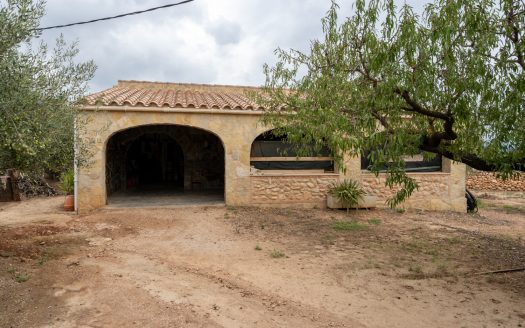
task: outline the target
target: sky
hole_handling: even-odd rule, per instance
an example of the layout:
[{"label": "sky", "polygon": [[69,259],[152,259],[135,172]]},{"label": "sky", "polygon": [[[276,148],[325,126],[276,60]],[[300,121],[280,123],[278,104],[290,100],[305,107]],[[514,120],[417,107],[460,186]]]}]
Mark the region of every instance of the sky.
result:
[{"label": "sky", "polygon": [[[139,15],[85,25],[45,31],[41,37],[50,47],[61,33],[68,42],[78,42],[79,54],[78,61],[94,60],[98,68],[90,85],[90,92],[96,92],[113,86],[120,80],[137,80],[188,83],[221,84],[259,86],[264,83],[263,65],[267,63],[271,65],[276,61],[275,49],[279,47],[285,49],[307,50],[311,41],[322,36],[321,21],[331,4],[330,0],[196,0],[190,3]],[[177,2],[177,0],[47,0],[46,13],[41,22],[41,27],[63,24],[121,14]],[[340,16],[344,17],[351,14],[353,0],[339,0]],[[417,9],[423,6],[424,0],[407,1]]]}]

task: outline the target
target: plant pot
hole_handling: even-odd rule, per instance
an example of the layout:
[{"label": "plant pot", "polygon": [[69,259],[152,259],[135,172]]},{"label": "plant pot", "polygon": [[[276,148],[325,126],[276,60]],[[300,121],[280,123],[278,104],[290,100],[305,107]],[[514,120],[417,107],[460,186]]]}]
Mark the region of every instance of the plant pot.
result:
[{"label": "plant pot", "polygon": [[[377,200],[377,196],[374,196],[364,195],[358,202],[357,206],[352,206],[349,208],[372,208],[376,207]],[[341,209],[346,208],[345,204],[344,204],[331,194],[327,194],[327,207],[333,209]]]},{"label": "plant pot", "polygon": [[74,211],[75,196],[73,195],[66,195],[64,203],[64,210],[67,211]]}]

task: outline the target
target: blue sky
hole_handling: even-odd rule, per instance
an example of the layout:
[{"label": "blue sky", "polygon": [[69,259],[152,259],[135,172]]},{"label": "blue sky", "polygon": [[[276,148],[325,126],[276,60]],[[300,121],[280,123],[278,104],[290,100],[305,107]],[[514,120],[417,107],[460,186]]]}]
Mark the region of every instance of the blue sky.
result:
[{"label": "blue sky", "polygon": [[[60,32],[68,42],[79,41],[79,60],[93,59],[98,67],[95,78],[90,82],[90,91],[95,92],[112,86],[120,79],[146,80],[171,82],[226,84],[258,86],[264,82],[262,64],[275,62],[274,50],[278,47],[307,50],[310,40],[321,37],[321,20],[330,6],[330,0],[196,0],[191,3],[158,11],[121,19],[43,32],[42,39],[51,46]],[[47,13],[40,23],[42,27],[114,15],[176,2],[171,0],[47,0]],[[352,1],[339,1],[341,16],[348,16],[352,11]],[[406,1],[417,9],[421,9],[426,1]]]}]

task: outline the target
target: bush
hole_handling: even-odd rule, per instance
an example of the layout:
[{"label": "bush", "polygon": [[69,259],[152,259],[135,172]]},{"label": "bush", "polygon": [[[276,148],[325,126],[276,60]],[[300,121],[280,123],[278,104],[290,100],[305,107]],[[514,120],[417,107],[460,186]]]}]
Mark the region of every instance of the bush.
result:
[{"label": "bush", "polygon": [[70,195],[74,193],[74,173],[71,169],[67,171],[62,173],[60,177],[59,184],[60,189],[66,193],[66,194]]},{"label": "bush", "polygon": [[358,182],[351,180],[344,180],[331,187],[329,191],[332,196],[336,197],[347,210],[357,207],[358,202],[362,199],[365,194]]}]

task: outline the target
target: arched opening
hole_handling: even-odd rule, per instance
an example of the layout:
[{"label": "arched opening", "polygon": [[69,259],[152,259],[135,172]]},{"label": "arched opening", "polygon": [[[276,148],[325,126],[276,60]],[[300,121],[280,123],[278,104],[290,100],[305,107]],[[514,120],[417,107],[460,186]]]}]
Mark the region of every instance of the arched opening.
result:
[{"label": "arched opening", "polygon": [[261,170],[284,171],[291,172],[304,171],[308,173],[330,172],[334,172],[334,164],[330,155],[331,153],[330,149],[326,146],[318,149],[312,145],[301,145],[302,150],[306,152],[306,156],[300,156],[297,152],[295,147],[286,140],[286,136],[276,135],[271,130],[259,135],[253,142],[251,146],[250,164],[254,169]]},{"label": "arched opening", "polygon": [[126,189],[141,188],[175,188],[184,186],[184,157],[182,149],[174,139],[168,135],[159,133],[147,133],[137,138],[131,142],[126,153]]},{"label": "arched opening", "polygon": [[106,151],[106,181],[107,203],[111,205],[131,206],[136,205],[174,205],[199,202],[203,203],[222,202],[224,198],[224,149],[221,141],[216,135],[201,129],[176,125],[148,125],[123,130],[113,135],[108,141]]}]

